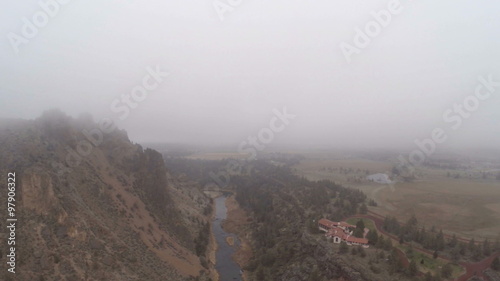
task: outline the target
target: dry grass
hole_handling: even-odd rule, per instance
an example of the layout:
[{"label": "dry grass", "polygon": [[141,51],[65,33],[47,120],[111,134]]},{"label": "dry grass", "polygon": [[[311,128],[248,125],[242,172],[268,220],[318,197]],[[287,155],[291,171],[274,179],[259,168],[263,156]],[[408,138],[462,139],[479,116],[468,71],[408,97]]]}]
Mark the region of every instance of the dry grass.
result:
[{"label": "dry grass", "polygon": [[[172,265],[182,274],[186,276],[193,275],[193,272],[197,272],[202,269],[198,258],[193,254],[184,249],[170,234],[160,229],[158,223],[152,215],[146,210],[146,206],[136,195],[119,188],[110,191],[112,198],[122,198],[122,201],[118,200],[114,201],[119,205],[123,206],[130,219],[130,224],[139,235],[144,244],[148,246],[149,250],[155,253],[159,258]],[[114,179],[105,176],[104,180],[116,187],[121,184]],[[160,247],[159,246],[163,240],[164,246]]]},{"label": "dry grass", "polygon": [[216,153],[218,152],[214,153],[204,153],[196,154],[185,157],[185,158],[189,159],[208,160],[213,160],[234,159],[244,159],[249,157],[249,155],[247,154],[242,154],[234,152],[235,153],[224,152]]},{"label": "dry grass", "polygon": [[[402,221],[406,221],[411,215],[415,214],[421,223],[428,227],[435,226],[448,232],[455,233],[463,237],[471,237],[494,238],[500,233],[500,186],[499,181],[464,178],[456,179],[446,177],[447,171],[438,169],[419,168],[420,180],[413,182],[384,185],[364,181],[354,182],[348,178],[363,176],[363,173],[354,172],[346,175],[334,169],[340,168],[358,170],[369,170],[370,174],[389,172],[392,168],[392,163],[359,159],[330,159],[318,156],[314,158],[309,158],[294,166],[296,173],[312,180],[328,179],[344,185],[362,190],[367,196],[376,200],[380,207],[370,208],[379,214],[395,216]],[[332,167],[333,171],[327,169]]]},{"label": "dry grass", "polygon": [[[180,273],[185,276],[195,275],[202,269],[198,257],[181,246],[179,242],[167,232],[161,229],[157,221],[147,209],[143,201],[135,194],[114,177],[107,173],[102,173],[102,181],[113,187],[107,191],[117,206],[124,210],[124,216],[128,218],[127,224],[137,233],[144,244],[159,258],[168,264],[172,265]],[[97,155],[99,161],[95,163],[96,167],[100,167],[101,163],[106,163],[105,158],[101,155]],[[129,179],[128,186],[132,186],[133,179]]]},{"label": "dry grass", "polygon": [[306,159],[296,166],[297,169],[304,171],[316,171],[323,167],[332,168],[346,168],[359,169],[363,170],[367,169],[371,171],[371,173],[376,173],[390,171],[392,168],[392,164],[388,162],[373,161],[369,160],[361,159]]},{"label": "dry grass", "polygon": [[464,179],[437,179],[407,183],[397,183],[394,190],[387,188],[382,190],[377,194],[381,207],[376,208],[378,213],[394,215],[403,221],[413,214],[428,227],[434,225],[449,232],[453,232],[466,237],[475,237],[494,238],[500,231],[500,188],[496,183],[485,181],[476,181]]},{"label": "dry grass", "polygon": [[[365,178],[366,176],[365,170],[369,170],[369,174],[380,173],[386,173],[392,169],[392,164],[387,162],[373,161],[361,159],[313,159],[309,158],[301,161],[299,164],[294,166],[298,174],[312,180],[319,180],[326,179],[341,183],[347,183],[349,178],[355,176]],[[354,172],[349,174],[344,174],[339,171],[340,168],[354,170]],[[329,171],[330,167],[333,171]],[[358,169],[362,171],[357,172]]]}]

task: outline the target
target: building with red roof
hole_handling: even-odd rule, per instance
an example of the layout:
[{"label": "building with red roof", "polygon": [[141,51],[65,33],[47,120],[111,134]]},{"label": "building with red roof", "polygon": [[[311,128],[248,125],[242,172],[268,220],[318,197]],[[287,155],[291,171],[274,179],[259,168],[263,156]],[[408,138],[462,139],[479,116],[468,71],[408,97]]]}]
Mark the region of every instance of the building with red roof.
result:
[{"label": "building with red roof", "polygon": [[[345,222],[333,222],[329,220],[323,218],[318,221],[318,227],[320,231],[326,232],[325,236],[333,239],[333,243],[338,243],[345,242],[348,246],[355,245],[359,245],[368,248],[368,239],[364,238],[359,238],[352,235],[354,230],[356,226],[349,224]],[[366,230],[365,232],[366,236]]]}]

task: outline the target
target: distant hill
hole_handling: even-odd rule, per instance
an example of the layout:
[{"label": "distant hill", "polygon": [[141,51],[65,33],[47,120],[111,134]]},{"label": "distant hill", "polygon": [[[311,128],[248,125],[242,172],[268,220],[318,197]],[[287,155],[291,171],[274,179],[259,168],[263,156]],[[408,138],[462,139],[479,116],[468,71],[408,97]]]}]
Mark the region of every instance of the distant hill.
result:
[{"label": "distant hill", "polygon": [[[176,178],[168,173],[161,155],[155,151],[130,142],[125,131],[109,130],[109,126],[101,126],[88,117],[74,119],[57,110],[52,110],[35,120],[0,120],[0,175],[6,180],[8,172],[15,172],[17,189],[16,202],[16,212],[18,223],[16,247],[17,261],[15,275],[4,270],[0,275],[1,280],[193,280],[208,280],[214,267],[205,260],[206,245],[200,248],[195,242],[201,231],[205,231],[209,219],[206,214],[211,202],[196,184]],[[0,218],[6,222],[7,210],[1,209]],[[6,253],[2,252],[1,262],[6,265]],[[7,192],[2,192],[3,203]]]}]

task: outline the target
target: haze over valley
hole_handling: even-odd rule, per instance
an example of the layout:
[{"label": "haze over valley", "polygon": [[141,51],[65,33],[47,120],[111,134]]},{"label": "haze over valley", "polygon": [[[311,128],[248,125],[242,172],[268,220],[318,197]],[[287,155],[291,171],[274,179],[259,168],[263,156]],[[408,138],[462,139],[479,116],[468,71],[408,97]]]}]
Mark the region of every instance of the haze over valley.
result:
[{"label": "haze over valley", "polygon": [[4,179],[1,200],[0,280],[41,280],[296,281],[500,281],[500,36],[499,2],[379,0],[370,2],[198,0],[190,1],[79,1],[43,0],[7,3],[0,19],[0,126],[0,174]]}]

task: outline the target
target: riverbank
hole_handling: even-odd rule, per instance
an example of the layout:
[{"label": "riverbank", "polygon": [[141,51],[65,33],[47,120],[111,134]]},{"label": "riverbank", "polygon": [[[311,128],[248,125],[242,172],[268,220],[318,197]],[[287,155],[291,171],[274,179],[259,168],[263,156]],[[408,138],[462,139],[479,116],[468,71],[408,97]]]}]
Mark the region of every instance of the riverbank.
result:
[{"label": "riverbank", "polygon": [[[224,221],[222,225],[223,229],[227,232],[236,234],[240,242],[240,246],[236,251],[233,257],[234,261],[239,264],[241,268],[245,268],[249,263],[252,256],[252,250],[249,242],[250,240],[248,228],[250,224],[250,218],[247,214],[239,205],[235,199],[234,194],[226,199],[225,203],[227,210],[227,217]],[[247,272],[245,271],[243,274],[243,280],[248,280]]]},{"label": "riverbank", "polygon": [[[210,229],[210,235],[209,244],[207,250],[207,256],[210,266],[210,275],[213,280],[219,280],[219,274],[215,268],[216,262],[217,243],[211,226]],[[216,216],[215,215],[215,212],[213,212],[212,217]]]},{"label": "riverbank", "polygon": [[[219,274],[215,268],[216,262],[216,256],[217,248],[218,250],[217,244],[212,227],[212,223],[210,223],[210,234],[209,243],[207,247],[207,258],[210,265],[210,277],[214,280],[219,281],[220,277],[219,278]],[[212,201],[211,210],[211,214],[209,215],[210,221],[216,220],[215,219],[216,215],[215,206],[215,201]],[[205,194],[213,200],[222,195],[218,192],[205,192]]]}]

